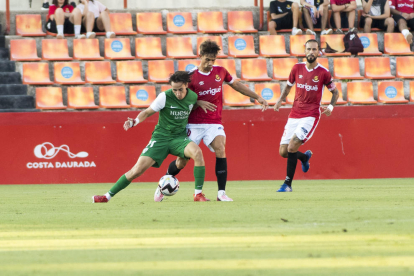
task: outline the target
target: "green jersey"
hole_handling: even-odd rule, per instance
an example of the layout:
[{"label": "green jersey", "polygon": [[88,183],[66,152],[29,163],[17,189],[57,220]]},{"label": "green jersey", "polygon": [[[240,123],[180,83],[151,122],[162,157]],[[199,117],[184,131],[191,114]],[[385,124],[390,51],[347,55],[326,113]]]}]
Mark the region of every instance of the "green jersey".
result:
[{"label": "green jersey", "polygon": [[189,89],[187,89],[187,95],[181,100],[177,99],[171,88],[168,91],[162,92],[150,106],[154,111],[159,112],[159,119],[154,131],[153,136],[169,137],[184,134],[186,133],[186,126],[188,122],[188,118],[193,107],[196,103],[198,96],[196,93]]}]

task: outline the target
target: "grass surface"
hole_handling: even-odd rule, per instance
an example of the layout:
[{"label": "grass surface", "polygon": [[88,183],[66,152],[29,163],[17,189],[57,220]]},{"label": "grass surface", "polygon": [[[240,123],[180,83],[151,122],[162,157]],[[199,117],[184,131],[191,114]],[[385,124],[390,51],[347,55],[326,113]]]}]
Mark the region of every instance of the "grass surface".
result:
[{"label": "grass surface", "polygon": [[[295,181],[293,193],[275,193],[281,183],[272,181],[228,182],[228,194],[235,202],[192,202],[193,183],[182,183],[179,193],[159,203],[153,202],[155,183],[134,183],[106,204],[91,204],[91,195],[105,193],[113,184],[73,185],[20,185],[0,186],[0,275],[7,275],[258,275],[414,275],[414,179],[380,179],[366,180]],[[216,184],[208,181],[205,185],[205,194],[213,200],[216,195]]]}]

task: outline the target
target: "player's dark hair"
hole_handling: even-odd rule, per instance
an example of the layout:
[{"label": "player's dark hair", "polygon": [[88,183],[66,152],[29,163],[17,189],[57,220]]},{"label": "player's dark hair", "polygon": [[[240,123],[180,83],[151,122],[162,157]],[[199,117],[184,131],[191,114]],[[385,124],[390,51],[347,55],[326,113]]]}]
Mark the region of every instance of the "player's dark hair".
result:
[{"label": "player's dark hair", "polygon": [[[58,0],[53,0],[53,5],[56,5],[54,6],[59,7]],[[70,5],[69,4],[69,0],[65,0],[63,5],[62,6]]]},{"label": "player's dark hair", "polygon": [[171,82],[177,83],[181,82],[185,84],[189,83],[191,80],[191,75],[193,75],[188,73],[190,72],[184,71],[176,71],[175,73],[170,76],[169,80],[169,84],[173,83]]},{"label": "player's dark hair", "polygon": [[211,55],[217,56],[218,53],[221,49],[219,45],[215,42],[209,39],[205,41],[200,45],[200,56],[213,54]]},{"label": "player's dark hair", "polygon": [[311,43],[309,42],[313,42],[317,43],[318,47],[318,49],[320,49],[319,42],[318,41],[314,39],[309,39],[311,40],[306,41],[305,46],[306,48],[306,44]]}]

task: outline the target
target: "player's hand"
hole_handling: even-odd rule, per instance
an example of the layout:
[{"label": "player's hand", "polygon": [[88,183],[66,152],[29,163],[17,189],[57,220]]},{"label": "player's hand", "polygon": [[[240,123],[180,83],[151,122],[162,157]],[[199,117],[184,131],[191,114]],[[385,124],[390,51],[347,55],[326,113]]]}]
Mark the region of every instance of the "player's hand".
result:
[{"label": "player's hand", "polygon": [[321,107],[323,111],[322,114],[326,114],[324,115],[329,116],[333,113],[326,107]]},{"label": "player's hand", "polygon": [[208,111],[210,111],[215,112],[217,108],[218,107],[214,104],[207,101],[199,100],[198,99],[197,104],[198,106],[203,109],[206,114],[208,109]]},{"label": "player's hand", "polygon": [[135,121],[133,120],[135,119],[130,118],[129,117],[127,121],[125,121],[123,128],[124,126],[125,131],[126,131],[131,128],[133,127]]},{"label": "player's hand", "polygon": [[262,112],[266,110],[269,106],[267,101],[263,98],[259,96],[260,97],[256,100],[262,105]]},{"label": "player's hand", "polygon": [[278,100],[274,106],[274,111],[279,111],[280,108],[282,104],[282,101],[280,100]]}]

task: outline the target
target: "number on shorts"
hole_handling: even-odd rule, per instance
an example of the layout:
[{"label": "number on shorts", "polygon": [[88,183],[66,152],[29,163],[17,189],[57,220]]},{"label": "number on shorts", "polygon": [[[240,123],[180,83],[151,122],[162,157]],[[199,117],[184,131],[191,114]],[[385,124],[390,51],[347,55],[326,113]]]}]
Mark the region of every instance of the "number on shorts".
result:
[{"label": "number on shorts", "polygon": [[157,141],[150,140],[149,144],[147,145],[147,149],[148,147],[152,148],[156,142]]}]

